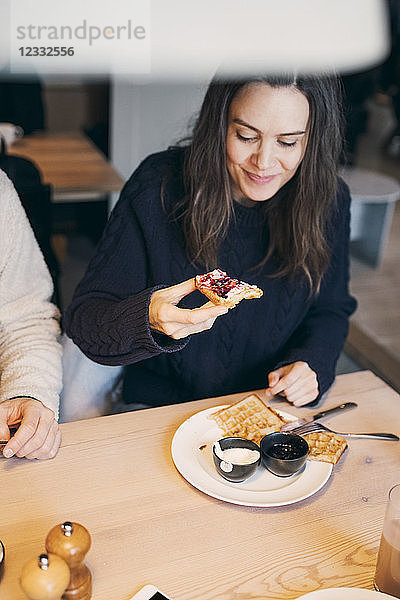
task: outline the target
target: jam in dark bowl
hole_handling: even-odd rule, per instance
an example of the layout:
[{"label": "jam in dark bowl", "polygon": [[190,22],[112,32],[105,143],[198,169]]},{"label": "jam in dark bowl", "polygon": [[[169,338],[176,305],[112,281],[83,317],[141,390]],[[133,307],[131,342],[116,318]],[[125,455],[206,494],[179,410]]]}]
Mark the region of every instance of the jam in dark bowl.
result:
[{"label": "jam in dark bowl", "polygon": [[305,439],[298,435],[293,433],[276,432],[265,436],[260,442],[262,464],[271,472],[276,475],[282,477],[288,477],[299,471],[305,464],[309,451],[309,447]]}]

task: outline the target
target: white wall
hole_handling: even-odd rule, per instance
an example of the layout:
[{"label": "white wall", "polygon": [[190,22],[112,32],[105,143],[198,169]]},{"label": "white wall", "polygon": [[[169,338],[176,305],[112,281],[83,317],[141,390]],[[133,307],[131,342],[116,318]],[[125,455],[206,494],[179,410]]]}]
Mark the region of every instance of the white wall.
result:
[{"label": "white wall", "polygon": [[208,83],[162,83],[132,84],[121,81],[114,81],[111,87],[111,153],[112,163],[124,178],[128,178],[141,161],[151,153],[165,149],[170,145],[176,142],[190,133],[190,122],[196,115],[199,109]]}]

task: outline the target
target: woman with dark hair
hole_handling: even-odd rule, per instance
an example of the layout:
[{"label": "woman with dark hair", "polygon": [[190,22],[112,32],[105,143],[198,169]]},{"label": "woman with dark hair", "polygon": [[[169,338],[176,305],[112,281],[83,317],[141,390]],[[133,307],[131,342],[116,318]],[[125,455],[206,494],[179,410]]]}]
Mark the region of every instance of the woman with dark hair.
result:
[{"label": "woman with dark hair", "polygon": [[[341,145],[341,116],[339,87],[335,78],[281,75],[234,81],[213,80],[207,92],[188,148],[173,148],[147,158],[127,182],[97,250],[66,314],[66,332],[90,359],[106,365],[125,365],[123,400],[153,406],[267,387],[267,396],[282,394],[297,407],[318,399],[333,382],[336,362],[347,336],[349,315],[355,310],[355,301],[348,293],[349,191],[336,174]],[[194,277],[217,267],[239,279],[255,284],[265,292],[262,298],[242,303],[232,310],[202,302],[203,296],[195,290]]]}]

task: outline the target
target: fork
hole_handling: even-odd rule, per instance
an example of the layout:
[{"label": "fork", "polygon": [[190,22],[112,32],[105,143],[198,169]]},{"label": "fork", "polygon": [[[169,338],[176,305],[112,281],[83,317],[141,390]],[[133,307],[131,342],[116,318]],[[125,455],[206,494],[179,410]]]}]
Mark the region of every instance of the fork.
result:
[{"label": "fork", "polygon": [[337,432],[317,422],[309,423],[294,429],[290,433],[295,433],[300,435],[313,432],[321,431],[325,431],[339,435],[350,437],[379,439],[384,440],[399,441],[400,438],[397,435],[389,433],[349,433]]}]

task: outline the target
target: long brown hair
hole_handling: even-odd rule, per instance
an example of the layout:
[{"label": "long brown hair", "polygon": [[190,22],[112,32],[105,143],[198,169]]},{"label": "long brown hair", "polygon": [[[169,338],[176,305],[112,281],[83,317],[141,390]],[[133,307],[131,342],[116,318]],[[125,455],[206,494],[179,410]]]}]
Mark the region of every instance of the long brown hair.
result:
[{"label": "long brown hair", "polygon": [[214,79],[209,86],[198,117],[184,164],[184,180],[187,193],[181,214],[188,255],[197,264],[210,268],[216,268],[219,245],[226,235],[233,212],[233,203],[230,178],[226,163],[226,141],[230,104],[241,88],[252,83],[265,83],[273,87],[290,87],[298,89],[308,99],[310,111],[307,146],[304,157],[295,175],[274,198],[264,203],[269,229],[270,244],[262,265],[272,256],[277,257],[280,266],[273,276],[293,276],[300,273],[306,278],[312,291],[318,291],[325,271],[329,262],[329,248],[325,240],[327,223],[335,203],[337,183],[337,166],[342,144],[342,121],[340,99],[340,87],[337,78],[326,76],[295,76],[283,74],[236,81],[225,81]]}]

